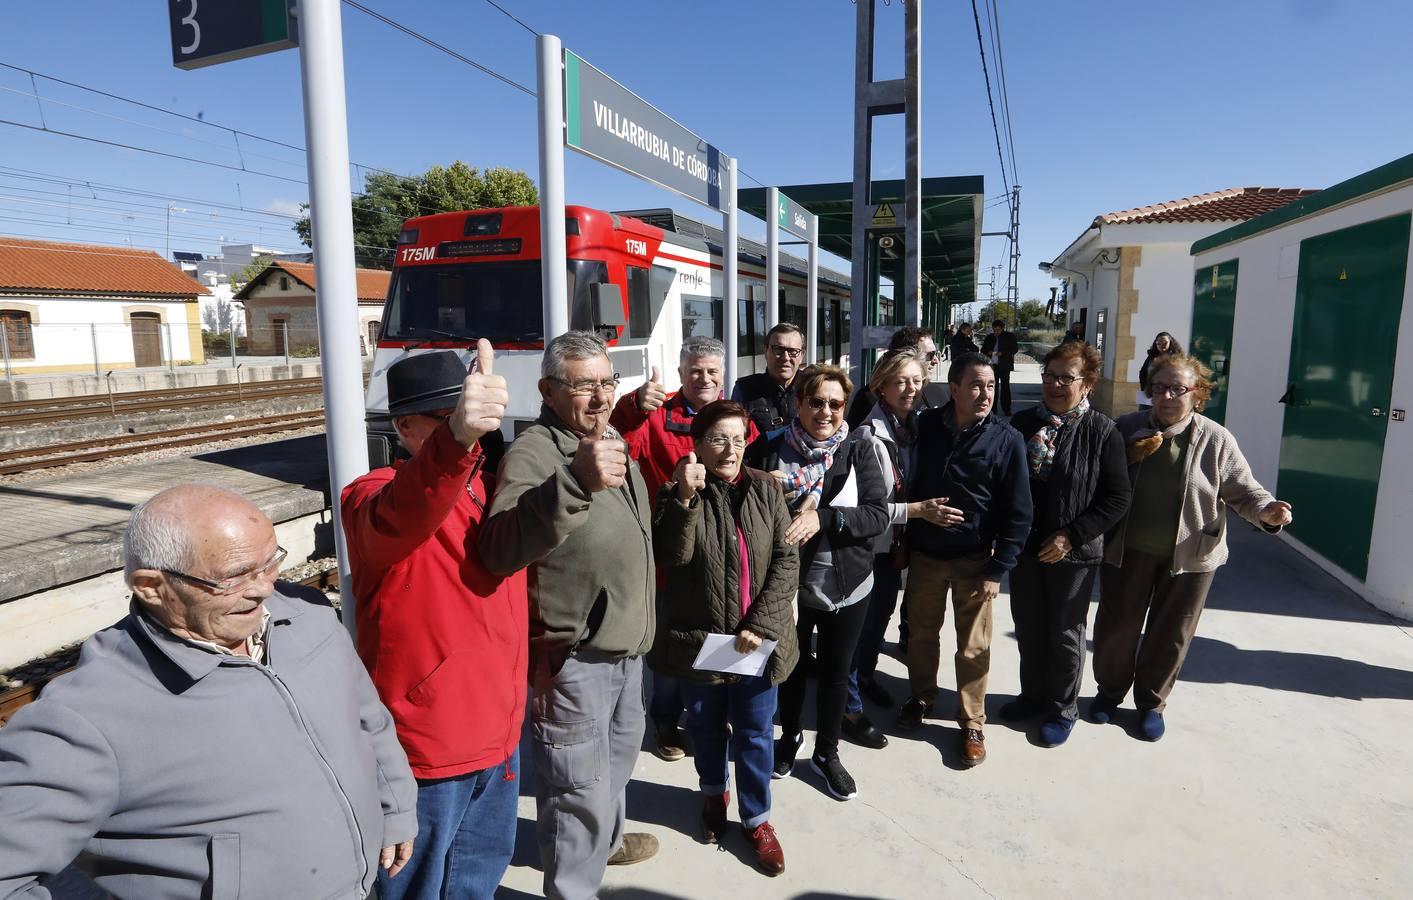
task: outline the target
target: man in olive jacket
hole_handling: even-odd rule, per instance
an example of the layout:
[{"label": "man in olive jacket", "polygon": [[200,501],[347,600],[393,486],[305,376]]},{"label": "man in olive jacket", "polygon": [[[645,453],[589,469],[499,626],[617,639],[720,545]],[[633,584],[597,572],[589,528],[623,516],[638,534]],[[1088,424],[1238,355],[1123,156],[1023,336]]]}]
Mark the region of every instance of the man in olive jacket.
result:
[{"label": "man in olive jacket", "polygon": [[537,783],[538,833],[546,897],[580,900],[597,895],[606,864],[631,864],[655,854],[657,839],[647,834],[625,834],[625,792],[643,736],[642,659],[653,639],[655,578],[648,491],[637,464],[627,457],[625,443],[607,429],[617,383],[603,340],[588,332],[569,332],[551,341],[544,354],[539,386],[544,402],[539,419],[513,442],[501,464],[498,489],[478,540],[484,565],[503,575],[527,567],[530,608],[531,752]]}]

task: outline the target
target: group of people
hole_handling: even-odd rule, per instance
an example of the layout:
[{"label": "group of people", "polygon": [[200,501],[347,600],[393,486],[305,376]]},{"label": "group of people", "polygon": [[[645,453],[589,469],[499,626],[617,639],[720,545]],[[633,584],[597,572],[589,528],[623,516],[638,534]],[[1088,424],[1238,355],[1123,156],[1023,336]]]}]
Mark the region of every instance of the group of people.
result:
[{"label": "group of people", "polygon": [[[1225,548],[1227,509],[1271,532],[1291,522],[1291,509],[1259,486],[1228,431],[1201,415],[1211,373],[1181,352],[1149,359],[1146,388],[1154,407],[1112,420],[1089,405],[1102,361],[1084,340],[1066,341],[1044,357],[1042,402],[1007,419],[994,408],[1017,347],[999,321],[983,353],[953,348],[944,386],[931,380],[941,355],[929,330],[900,328],[863,387],[835,365],[803,365],[803,334],[789,323],[769,330],[764,372],[739,379],[725,400],[725,347],[713,338],[690,338],[680,351],[680,391],[668,393],[657,370],[624,397],[602,338],[572,331],[547,343],[538,384],[542,411],[487,471],[510,391],[485,340],[469,370],[451,350],[412,355],[388,369],[389,411],[407,459],[354,481],[340,498],[356,607],[357,655],[331,611],[275,578],[285,557],[269,521],[248,499],[208,485],[170,487],[133,511],[124,544],[130,615],[86,642],[79,664],[0,733],[0,896],[44,896],[77,876],[71,862],[118,896],[319,896],[405,898],[492,897],[514,851],[522,737],[533,767],[537,844],[548,898],[594,898],[608,866],[640,863],[657,853],[656,837],[626,830],[626,791],[650,715],[659,757],[684,759],[683,719],[701,789],[701,839],[729,841],[733,762],[739,827],[765,874],[782,873],[785,855],[771,822],[772,781],[790,776],[803,749],[808,680],[815,681],[811,767],[830,796],[847,801],[859,791],[839,752],[841,738],[878,750],[889,744],[863,702],[895,714],[898,730],[918,730],[933,713],[948,597],[956,631],[957,753],[965,766],[983,763],[993,603],[1007,574],[1020,654],[1021,693],[999,709],[1006,719],[1038,718],[1041,744],[1063,744],[1078,719],[1089,595],[1100,581],[1090,719],[1107,723],[1131,691],[1144,738],[1163,736],[1163,712]],[[909,694],[898,703],[875,675],[900,592],[899,649],[907,663]],[[772,647],[759,674],[727,673],[699,661],[713,634],[743,656]]]}]

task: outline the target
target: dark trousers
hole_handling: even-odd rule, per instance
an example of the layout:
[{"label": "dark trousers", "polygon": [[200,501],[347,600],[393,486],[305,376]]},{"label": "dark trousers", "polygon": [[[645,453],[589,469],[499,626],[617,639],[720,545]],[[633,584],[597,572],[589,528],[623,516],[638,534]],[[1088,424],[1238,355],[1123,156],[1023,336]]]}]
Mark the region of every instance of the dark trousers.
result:
[{"label": "dark trousers", "polygon": [[1010,575],[1010,598],[1020,657],[1021,696],[1040,704],[1048,718],[1075,720],[1086,650],[1085,641],[1087,615],[1096,575],[1096,566],[1067,564],[1042,564],[1034,554],[1022,553]]},{"label": "dark trousers", "polygon": [[[833,612],[800,606],[797,634],[801,651],[809,647],[814,633],[819,632],[816,647],[816,755],[826,757],[836,753],[847,700],[847,686],[854,653],[867,613],[868,603],[866,599]],[[805,698],[807,677],[801,666],[797,666],[779,689],[780,721],[785,734],[799,734],[802,730],[802,715]]]},{"label": "dark trousers", "polygon": [[1012,412],[1012,401],[1010,380],[1012,372],[1009,370],[995,369],[997,404],[1004,415],[1010,416]]},{"label": "dark trousers", "polygon": [[1132,686],[1135,704],[1141,710],[1162,710],[1183,663],[1202,612],[1215,572],[1170,574],[1168,559],[1126,548],[1122,567],[1102,566],[1101,599],[1094,628],[1094,671],[1099,693],[1114,702],[1121,701]]},{"label": "dark trousers", "polygon": [[894,567],[892,553],[875,554],[873,573],[873,589],[867,601],[868,609],[855,652],[848,683],[848,699],[846,711],[851,714],[862,713],[863,705],[857,684],[860,678],[871,679],[875,672],[887,626],[897,605],[901,582],[901,573]]},{"label": "dark trousers", "polygon": [[681,680],[652,671],[651,676],[651,699],[649,707],[649,714],[656,726],[676,726],[684,709],[684,698]]},{"label": "dark trousers", "polygon": [[743,676],[732,682],[714,685],[679,682],[687,711],[687,728],[692,737],[700,790],[706,795],[720,797],[728,788],[728,748],[735,763],[738,809],[742,825],[750,830],[769,820],[771,807],[771,782],[773,762],[773,719],[777,704],[777,688],[765,677]]}]

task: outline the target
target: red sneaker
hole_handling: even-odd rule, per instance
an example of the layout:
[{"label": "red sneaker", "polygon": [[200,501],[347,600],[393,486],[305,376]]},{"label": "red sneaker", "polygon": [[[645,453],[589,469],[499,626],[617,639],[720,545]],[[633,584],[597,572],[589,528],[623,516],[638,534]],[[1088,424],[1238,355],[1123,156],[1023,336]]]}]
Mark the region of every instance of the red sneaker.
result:
[{"label": "red sneaker", "polygon": [[785,868],[784,855],[773,828],[769,822],[765,822],[748,833],[755,850],[757,863],[762,871],[771,876],[782,874]]}]

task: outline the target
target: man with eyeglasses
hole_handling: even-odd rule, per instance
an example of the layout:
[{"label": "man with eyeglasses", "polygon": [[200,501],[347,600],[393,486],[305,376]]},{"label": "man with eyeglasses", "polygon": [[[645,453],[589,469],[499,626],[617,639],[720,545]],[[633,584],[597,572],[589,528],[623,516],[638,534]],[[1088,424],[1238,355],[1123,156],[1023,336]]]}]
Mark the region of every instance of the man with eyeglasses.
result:
[{"label": "man with eyeglasses", "polygon": [[494,351],[482,338],[469,368],[453,350],[434,351],[405,357],[387,369],[388,411],[408,459],[367,473],[344,489],[341,510],[348,543],[360,654],[394,720],[418,783],[419,843],[406,871],[397,879],[379,879],[381,900],[492,896],[512,858],[516,831],[520,737],[526,697],[528,642],[528,602],[524,572],[494,575],[475,550],[493,486],[482,438],[498,434],[508,397],[506,379],[493,373]]},{"label": "man with eyeglasses", "polygon": [[642,656],[651,648],[654,632],[655,572],[648,491],[641,470],[609,423],[618,383],[603,339],[590,332],[570,331],[550,341],[543,354],[539,387],[543,402],[540,417],[511,444],[501,465],[497,490],[479,539],[481,558],[492,571],[506,574],[528,567],[530,618],[531,747],[537,779],[538,839],[547,898],[596,897],[606,867],[644,861],[657,853],[658,839],[647,833],[625,833],[625,795],[645,729],[642,686]]},{"label": "man with eyeglasses", "polygon": [[391,720],[324,595],[275,581],[285,553],[265,513],[239,495],[212,485],[188,484],[165,489],[133,510],[123,540],[124,571],[133,595],[127,617],[87,639],[75,671],[51,681],[38,701],[17,712],[0,734],[0,896],[49,897],[51,889],[65,897],[80,869],[108,896],[182,898],[221,897],[365,897],[380,865],[395,877],[407,862],[417,833],[415,783]]},{"label": "man with eyeglasses", "polygon": [[766,372],[747,375],[737,379],[730,398],[746,408],[757,430],[770,437],[783,430],[794,418],[797,412],[792,382],[803,364],[804,336],[800,328],[791,323],[781,321],[766,334]]}]

